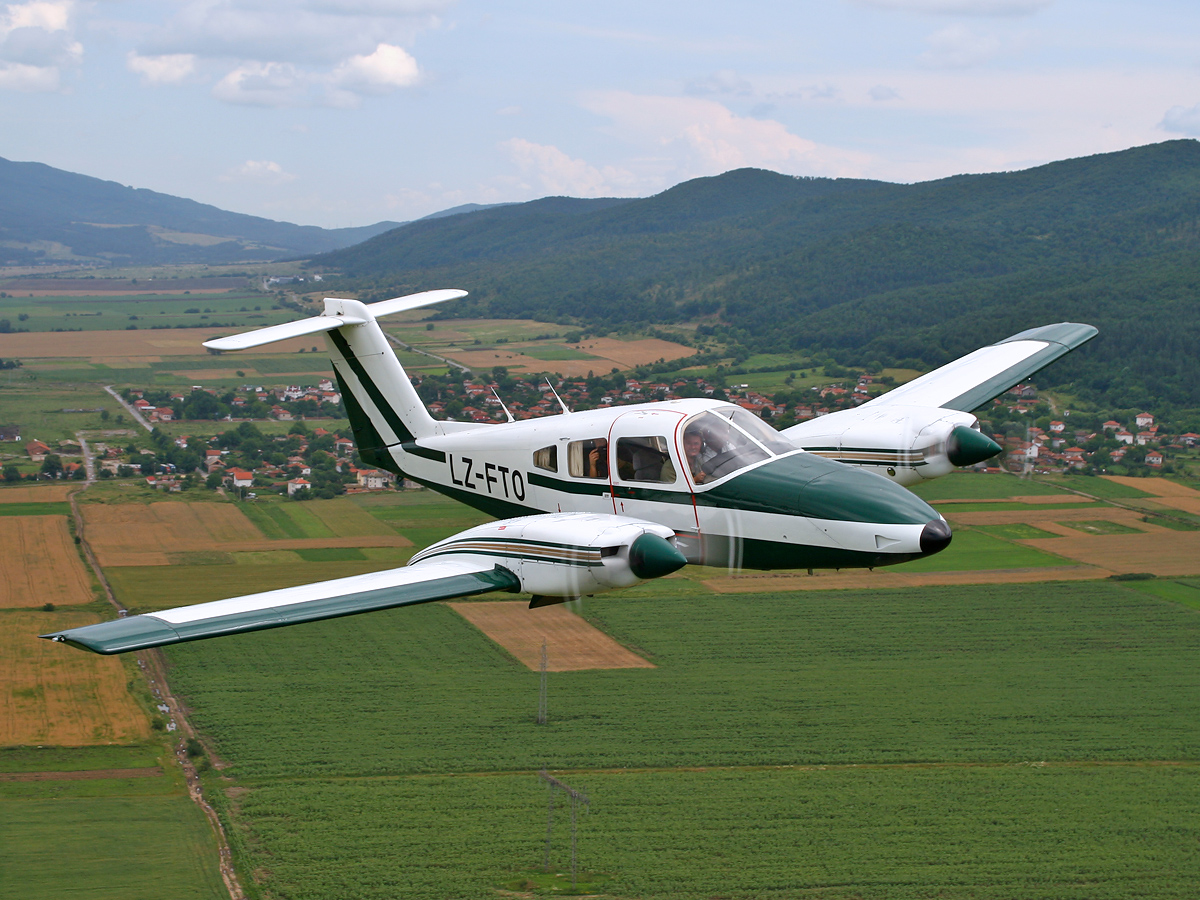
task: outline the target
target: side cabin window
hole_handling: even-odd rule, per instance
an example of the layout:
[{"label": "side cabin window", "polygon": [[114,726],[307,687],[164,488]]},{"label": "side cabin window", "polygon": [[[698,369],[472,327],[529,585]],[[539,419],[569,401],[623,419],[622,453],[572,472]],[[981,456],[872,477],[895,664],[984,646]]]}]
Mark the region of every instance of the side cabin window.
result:
[{"label": "side cabin window", "polygon": [[674,483],[678,477],[669,452],[667,439],[662,436],[648,436],[646,437],[623,437],[618,439],[616,448],[617,474],[621,480],[628,481],[663,483]]},{"label": "side cabin window", "polygon": [[608,443],[605,437],[584,440],[568,443],[568,468],[570,476],[578,478],[608,479]]},{"label": "side cabin window", "polygon": [[553,472],[558,472],[558,449],[556,445],[552,445],[547,447],[534,451],[533,458],[533,465],[537,468]]}]

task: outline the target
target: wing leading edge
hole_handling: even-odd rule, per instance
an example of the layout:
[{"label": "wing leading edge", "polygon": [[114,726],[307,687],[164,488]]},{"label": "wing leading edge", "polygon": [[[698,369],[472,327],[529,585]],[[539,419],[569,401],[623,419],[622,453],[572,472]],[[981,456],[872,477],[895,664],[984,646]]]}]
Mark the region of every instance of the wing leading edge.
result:
[{"label": "wing leading edge", "polygon": [[863,405],[860,409],[896,405],[935,407],[965,412],[970,412],[1004,393],[1064,355],[1092,339],[1099,331],[1094,326],[1077,323],[1057,323],[1027,330],[975,351],[893,390]]},{"label": "wing leading edge", "polygon": [[432,560],[423,564],[155,612],[47,634],[39,636],[102,654],[112,654],[244,632],[248,632],[490,592],[520,590],[520,581],[512,572],[491,563],[457,560]]}]

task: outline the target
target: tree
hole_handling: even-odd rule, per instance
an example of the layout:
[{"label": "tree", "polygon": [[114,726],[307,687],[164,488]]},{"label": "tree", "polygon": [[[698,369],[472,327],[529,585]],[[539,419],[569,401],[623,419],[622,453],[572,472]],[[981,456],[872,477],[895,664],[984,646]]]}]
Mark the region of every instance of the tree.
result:
[{"label": "tree", "polygon": [[41,467],[40,472],[56,479],[61,473],[63,468],[61,459],[58,455],[52,454],[48,454],[44,459]]},{"label": "tree", "polygon": [[6,465],[3,470],[3,475],[5,482],[12,483],[19,481],[21,478],[21,474],[16,465]]}]

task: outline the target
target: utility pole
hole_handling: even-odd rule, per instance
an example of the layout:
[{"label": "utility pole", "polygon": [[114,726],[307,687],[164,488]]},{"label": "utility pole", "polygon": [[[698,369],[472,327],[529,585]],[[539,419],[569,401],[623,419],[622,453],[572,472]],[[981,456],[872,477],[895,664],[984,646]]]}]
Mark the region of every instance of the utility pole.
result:
[{"label": "utility pole", "polygon": [[547,724],[548,718],[548,704],[547,681],[548,662],[547,643],[543,637],[540,660],[540,672],[539,703],[536,724],[543,725]]},{"label": "utility pole", "polygon": [[571,856],[572,890],[575,890],[577,881],[577,813],[579,804],[586,805],[590,810],[590,800],[585,793],[573,788],[550,775],[544,769],[539,772],[539,777],[548,783],[550,792],[547,837],[545,855],[545,869],[549,872],[549,863],[552,823],[552,819],[554,807],[554,789],[562,790],[571,799]]}]

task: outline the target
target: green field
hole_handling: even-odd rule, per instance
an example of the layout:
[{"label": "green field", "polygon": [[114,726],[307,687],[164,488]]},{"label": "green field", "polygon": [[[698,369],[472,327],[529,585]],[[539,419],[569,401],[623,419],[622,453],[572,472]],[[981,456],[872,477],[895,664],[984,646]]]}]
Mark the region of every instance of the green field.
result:
[{"label": "green field", "polygon": [[982,526],[972,526],[972,530],[1011,540],[1023,540],[1055,537],[1059,535],[1023,523]]},{"label": "green field", "polygon": [[[559,774],[587,791],[592,804],[579,819],[578,857],[581,870],[603,873],[605,896],[697,900],[712,898],[973,898],[1077,898],[1083,900],[1192,897],[1200,872],[1194,849],[1199,830],[1183,810],[1200,800],[1200,771],[1196,768],[1041,768],[1020,765],[991,768],[806,770]],[[262,848],[250,858],[270,863],[264,887],[288,898],[389,897],[486,898],[517,886],[542,863],[546,823],[546,788],[531,773],[489,778],[435,777],[263,784],[244,797],[241,814],[252,824],[246,838]],[[569,827],[560,808],[553,841],[552,872],[569,874]],[[355,809],[353,828],[332,810]]]},{"label": "green field", "polygon": [[52,515],[71,515],[70,503],[65,501],[58,502],[0,503],[0,516],[29,516]]},{"label": "green field", "polygon": [[960,500],[990,500],[1021,496],[1048,495],[1060,494],[1065,502],[1070,502],[1072,498],[1070,494],[1040,480],[1022,479],[1010,474],[983,474],[964,472],[955,472],[941,478],[912,486],[910,490],[928,502],[951,499]]},{"label": "green field", "polygon": [[[985,533],[972,529],[956,529],[949,548],[933,556],[888,568],[898,572],[928,572],[1022,568],[1067,565],[1072,564],[1068,560],[1006,540],[991,533]],[[1054,536],[1043,532],[1042,536],[1050,537]]]},{"label": "green field", "polygon": [[180,776],[146,778],[24,782],[0,782],[0,897],[6,900],[77,897],[93,900],[186,900],[217,900],[228,897],[216,866],[216,842],[208,821],[187,795]]},{"label": "green field", "polygon": [[1055,484],[1076,490],[1104,499],[1121,499],[1150,498],[1153,494],[1096,476],[1071,475],[1073,476],[1040,476],[1046,484]]},{"label": "green field", "polygon": [[81,330],[85,331],[120,330],[134,323],[140,328],[205,326],[208,322],[257,328],[295,319],[295,312],[287,309],[272,309],[273,300],[257,292],[228,291],[220,293],[180,293],[51,297],[18,297],[0,298],[0,318],[9,318],[15,326],[34,332],[62,330]]},{"label": "green field", "polygon": [[243,503],[239,505],[240,510],[256,525],[266,538],[328,538],[336,535],[311,511],[300,504],[281,501],[262,499],[264,500]]},{"label": "green field", "polygon": [[1200,610],[1200,580],[1194,579],[1155,579],[1143,581],[1128,582],[1126,586],[1165,600],[1176,602]]},{"label": "green field", "polygon": [[1115,584],[1050,584],[790,595],[692,596],[691,584],[679,578],[674,594],[649,602],[627,595],[584,600],[585,614],[657,664],[655,669],[551,674],[549,726],[536,726],[537,678],[443,605],[419,607],[171,648],[172,676],[247,796],[225,814],[236,823],[243,871],[265,870],[264,887],[288,897],[483,897],[540,862],[546,794],[532,773],[546,765],[590,793],[594,807],[581,821],[581,865],[611,877],[605,889],[617,896],[1030,897],[1181,897],[1200,876],[1192,811],[1200,797],[1199,769],[1144,763],[1195,759],[1200,737],[1200,675],[1191,661],[1200,646],[1200,618],[1188,607]]}]

